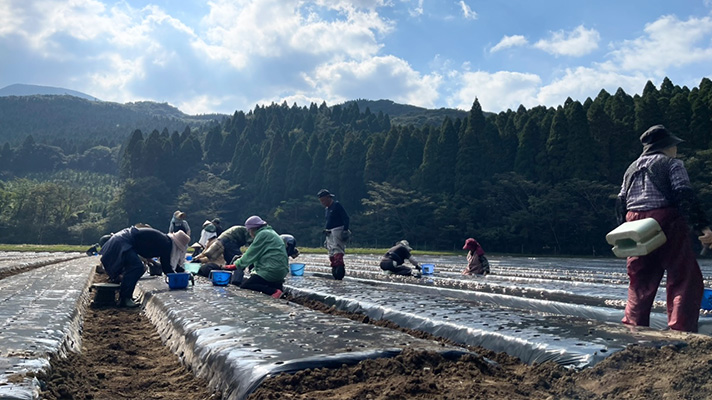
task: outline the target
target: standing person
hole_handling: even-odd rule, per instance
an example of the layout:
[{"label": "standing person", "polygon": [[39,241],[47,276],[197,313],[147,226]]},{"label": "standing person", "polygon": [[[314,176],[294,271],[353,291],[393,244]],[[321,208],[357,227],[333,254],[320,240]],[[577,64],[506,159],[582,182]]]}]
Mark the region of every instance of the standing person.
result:
[{"label": "standing person", "polygon": [[129,227],[113,235],[101,249],[101,262],[112,282],[121,282],[119,293],[119,305],[123,307],[136,307],[140,306],[132,298],[136,284],[145,271],[143,259],[159,258],[161,267],[164,273],[183,272],[183,267],[185,260],[185,255],[190,239],[186,233],[182,231],[166,234],[152,228],[145,228]]},{"label": "standing person", "polygon": [[462,274],[467,275],[485,275],[490,273],[490,267],[489,262],[485,256],[485,253],[480,244],[473,238],[467,238],[462,250],[468,250],[467,258],[468,264]]},{"label": "standing person", "polygon": [[244,273],[244,269],[253,266],[251,276],[240,284],[240,288],[258,291],[276,298],[280,298],[283,292],[283,282],[289,271],[288,258],[282,238],[263,220],[258,216],[252,216],[245,221],[245,226],[253,239],[252,243],[245,252],[235,263],[235,273],[239,274]]},{"label": "standing person", "polygon": [[189,225],[186,219],[186,213],[179,210],[175,211],[171,220],[169,228],[168,233],[174,233],[178,231],[182,231],[186,233],[190,238],[191,234],[191,230]]},{"label": "standing person", "polygon": [[[418,278],[421,276],[421,268],[419,264],[412,254],[412,249],[407,240],[401,240],[388,250],[381,260],[380,265],[382,270],[391,272],[393,274],[407,276],[414,276]],[[414,266],[413,269],[404,265],[406,260]]]},{"label": "standing person", "polygon": [[696,332],[703,289],[703,278],[690,241],[688,224],[703,235],[697,238],[704,244],[712,244],[712,235],[707,218],[693,192],[687,172],[682,161],[677,159],[677,145],[684,141],[675,136],[662,125],[654,125],[647,130],[639,137],[643,147],[642,155],[627,168],[618,197],[617,211],[619,222],[653,218],[658,222],[667,238],[666,242],[648,255],[627,258],[627,270],[630,280],[623,324],[638,326],[649,326],[650,313],[656,293],[665,272],[667,271],[667,303],[668,325],[673,330]]},{"label": "standing person", "polygon": [[330,193],[327,189],[321,189],[317,195],[320,202],[325,208],[325,216],[326,220],[324,232],[326,236],[324,245],[327,248],[333,277],[337,280],[342,280],[345,275],[345,264],[343,259],[345,252],[345,246],[349,239],[351,234],[349,227],[349,217],[345,210],[339,201],[334,200],[334,195]]}]

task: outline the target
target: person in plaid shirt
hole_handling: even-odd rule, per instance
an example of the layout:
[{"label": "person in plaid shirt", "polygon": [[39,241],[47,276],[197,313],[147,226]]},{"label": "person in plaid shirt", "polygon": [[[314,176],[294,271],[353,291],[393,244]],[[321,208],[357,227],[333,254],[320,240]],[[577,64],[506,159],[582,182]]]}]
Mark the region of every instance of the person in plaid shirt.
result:
[{"label": "person in plaid shirt", "polygon": [[691,332],[697,332],[700,307],[704,287],[702,275],[693,250],[689,234],[691,226],[702,235],[697,238],[706,246],[712,244],[712,235],[707,218],[695,196],[686,170],[682,161],[677,159],[677,145],[684,141],[675,136],[662,125],[654,125],[644,132],[640,138],[643,148],[642,155],[627,168],[618,197],[617,214],[619,222],[653,218],[658,222],[667,238],[666,242],[648,255],[627,258],[627,271],[630,280],[623,324],[637,326],[649,326],[650,312],[663,275],[667,270],[667,302],[668,324],[670,329]]}]

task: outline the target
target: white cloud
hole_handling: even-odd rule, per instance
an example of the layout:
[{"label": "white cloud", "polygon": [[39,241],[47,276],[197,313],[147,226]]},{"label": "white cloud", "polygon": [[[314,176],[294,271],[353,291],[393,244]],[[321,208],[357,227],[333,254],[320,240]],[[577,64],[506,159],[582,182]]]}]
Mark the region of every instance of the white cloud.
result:
[{"label": "white cloud", "polygon": [[637,73],[633,75],[626,75],[610,68],[610,65],[597,65],[596,68],[579,67],[566,70],[563,76],[540,88],[537,95],[538,103],[552,105],[563,104],[568,97],[583,102],[588,97],[595,98],[603,88],[613,95],[619,87],[630,94],[640,92],[648,80],[652,80],[653,78]]},{"label": "white cloud", "polygon": [[205,114],[209,114],[215,112],[216,109],[220,109],[226,103],[234,101],[234,96],[221,96],[217,97],[204,94],[202,95],[198,95],[185,100],[175,105],[178,108],[183,112],[190,115]]},{"label": "white cloud", "polygon": [[526,46],[528,43],[527,39],[521,35],[514,35],[510,36],[504,36],[495,46],[490,49],[491,54],[492,53],[508,48],[522,46]]},{"label": "white cloud", "polygon": [[472,9],[462,0],[459,1],[459,2],[463,15],[464,18],[473,20],[477,19],[478,16],[476,12],[472,11]]},{"label": "white cloud", "polygon": [[618,49],[611,52],[612,59],[623,71],[650,71],[658,75],[664,75],[667,68],[678,67],[694,63],[712,63],[712,18],[708,17],[698,18],[692,17],[685,21],[680,21],[676,16],[664,16],[645,26],[645,35],[636,39],[620,43]]},{"label": "white cloud", "polygon": [[423,6],[424,0],[418,0],[418,5],[414,8],[408,8],[408,12],[411,17],[418,17],[424,14],[424,10]]},{"label": "white cloud", "polygon": [[323,98],[330,104],[358,98],[373,99],[390,99],[397,102],[427,107],[434,107],[438,98],[438,89],[443,78],[437,74],[429,75],[422,75],[416,71],[405,61],[393,56],[383,56],[361,61],[353,61],[337,62],[319,66],[314,75],[304,77],[313,87],[313,93]]},{"label": "white cloud", "polygon": [[533,107],[540,104],[536,94],[541,82],[539,75],[505,71],[492,73],[477,71],[461,73],[457,76],[460,89],[448,100],[450,106],[466,110],[470,109],[476,97],[479,101],[483,110],[497,112],[508,109],[517,109],[521,103],[526,107]]},{"label": "white cloud", "polygon": [[323,19],[315,9],[303,8],[303,2],[295,0],[245,0],[237,4],[233,1],[225,0],[218,0],[209,3],[211,8],[209,15],[204,18],[203,25],[207,27],[206,38],[204,48],[214,57],[228,60],[235,68],[244,69],[253,56],[276,58],[295,52],[329,59],[340,58],[359,58],[370,57],[379,51],[380,47],[376,34],[386,34],[392,30],[392,24],[379,16],[373,9],[381,5],[381,1],[364,1],[316,2],[339,12],[339,17],[329,20]]},{"label": "white cloud", "polygon": [[598,44],[600,37],[599,33],[594,29],[586,29],[582,24],[571,32],[567,33],[560,31],[552,33],[550,39],[546,40],[542,39],[534,44],[535,47],[554,55],[577,56],[582,56],[590,53],[598,48]]}]

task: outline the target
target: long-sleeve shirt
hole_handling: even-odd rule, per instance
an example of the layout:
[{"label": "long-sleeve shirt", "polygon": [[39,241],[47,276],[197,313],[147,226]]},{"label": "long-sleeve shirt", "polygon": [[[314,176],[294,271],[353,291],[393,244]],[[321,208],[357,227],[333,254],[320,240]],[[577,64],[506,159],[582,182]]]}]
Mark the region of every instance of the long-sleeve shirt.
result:
[{"label": "long-sleeve shirt", "polygon": [[138,255],[147,259],[158,257],[164,273],[169,273],[174,272],[177,265],[171,265],[170,261],[173,243],[169,236],[164,233],[152,228],[136,228],[132,233],[133,247]]},{"label": "long-sleeve shirt", "polygon": [[175,272],[175,266],[171,266],[171,254],[173,246],[173,242],[168,235],[153,228],[139,228],[131,227],[122,230],[111,237],[101,249],[101,261],[110,277],[115,278],[124,270],[125,264],[133,265],[134,261],[139,262],[139,258],[131,257],[132,252],[141,257],[147,259],[158,257],[160,260],[161,267],[164,273],[168,273]]},{"label": "long-sleeve shirt", "polygon": [[677,207],[686,218],[689,224],[699,230],[709,225],[707,217],[699,202],[693,192],[689,177],[682,161],[659,153],[642,155],[631,164],[626,172],[618,197],[619,201],[618,219],[621,224],[624,220],[626,211],[646,211],[669,207]]},{"label": "long-sleeve shirt", "polygon": [[257,230],[253,241],[244,254],[235,264],[236,268],[244,269],[251,265],[254,265],[253,273],[270,282],[278,282],[283,280],[289,271],[288,258],[283,240],[270,226],[265,226]]},{"label": "long-sleeve shirt", "polygon": [[399,265],[402,265],[406,260],[410,262],[414,266],[418,267],[419,265],[418,261],[414,258],[410,251],[404,245],[398,244],[388,250],[384,257],[388,258],[394,261]]},{"label": "long-sleeve shirt", "polygon": [[330,206],[326,208],[325,214],[326,220],[325,229],[330,229],[338,227],[343,226],[345,231],[349,229],[349,217],[342,205],[338,201],[334,200]]}]

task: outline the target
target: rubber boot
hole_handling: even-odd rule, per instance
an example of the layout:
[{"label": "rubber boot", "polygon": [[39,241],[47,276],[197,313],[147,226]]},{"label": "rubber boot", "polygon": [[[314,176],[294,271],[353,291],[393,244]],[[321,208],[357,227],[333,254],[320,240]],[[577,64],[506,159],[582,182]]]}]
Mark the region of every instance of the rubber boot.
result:
[{"label": "rubber boot", "polygon": [[125,299],[120,300],[119,305],[120,307],[129,308],[135,308],[140,306],[140,303],[136,303],[133,299],[129,298],[125,298]]},{"label": "rubber boot", "polygon": [[338,253],[333,256],[330,256],[332,271],[332,275],[335,280],[342,280],[345,275],[345,265],[343,259],[344,253]]}]

